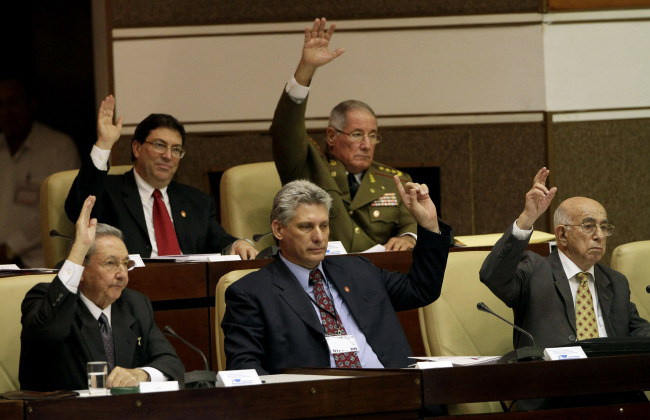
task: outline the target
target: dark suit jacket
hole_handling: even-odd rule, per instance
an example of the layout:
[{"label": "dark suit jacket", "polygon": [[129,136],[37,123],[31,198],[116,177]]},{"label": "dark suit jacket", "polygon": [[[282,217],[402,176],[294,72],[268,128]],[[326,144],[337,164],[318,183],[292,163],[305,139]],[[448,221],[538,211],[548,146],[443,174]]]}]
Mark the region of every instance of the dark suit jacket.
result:
[{"label": "dark suit jacket", "polygon": [[[226,309],[222,325],[225,336],[224,346],[227,359],[227,369],[256,369],[259,374],[278,373],[285,367],[330,367],[330,357],[322,326],[308,296],[285,264],[278,258],[274,263],[246,276],[229,286],[225,293]],[[348,256],[327,257],[322,263],[326,277],[338,290],[373,350],[386,368],[408,367],[411,350],[395,312],[424,306],[436,300],[440,294],[448,253],[449,236],[440,235],[418,228],[419,239],[413,253],[413,263],[409,274],[383,271],[364,258]],[[446,235],[450,234],[450,228],[441,226]]]},{"label": "dark suit jacket", "polygon": [[[79,296],[70,292],[56,276],[52,283],[42,283],[35,286],[27,294],[22,304],[22,324],[19,378],[21,389],[41,391],[88,389],[86,362],[101,361],[106,359],[99,325]],[[123,289],[121,297],[111,305],[111,323],[114,339],[116,365],[126,368],[133,368],[150,366],[175,379],[184,372],[185,368],[171,345],[154,322],[152,306],[148,298],[141,293],[128,289]]]},{"label": "dark suit jacket", "polygon": [[[556,249],[547,258],[526,250],[529,240],[518,240],[512,233],[512,225],[497,243],[480,269],[480,279],[498,297],[514,311],[515,324],[532,334],[537,346],[545,348],[565,345],[576,341],[575,306],[569,284]],[[639,316],[636,307],[630,300],[630,292],[628,282],[623,274],[597,263],[594,268],[596,289],[606,330],[609,337],[640,336],[650,336],[650,324]],[[529,338],[514,330],[513,339],[515,348],[532,345]]]},{"label": "dark suit jacket", "polygon": [[327,191],[333,199],[330,215],[330,240],[341,241],[347,252],[362,252],[377,244],[385,244],[390,238],[409,232],[415,233],[417,224],[412,216],[403,204],[392,178],[396,174],[407,181],[411,181],[411,176],[374,160],[365,173],[355,197],[351,199],[346,170],[342,162],[332,157],[326,157],[315,144],[310,141],[305,126],[305,114],[307,99],[301,104],[294,103],[283,89],[282,96],[277,106],[270,131],[273,141],[273,155],[280,178],[283,184],[299,179],[308,179]]},{"label": "dark suit jacket", "polygon": [[[77,220],[84,201],[90,194],[97,197],[91,217],[96,217],[100,223],[106,223],[122,230],[126,247],[131,254],[139,254],[145,258],[150,257],[152,249],[146,225],[144,213],[133,170],[121,175],[108,175],[107,171],[99,171],[88,156],[84,161],[67,197],[65,207],[68,218],[73,221]],[[212,197],[194,188],[171,181],[167,190],[171,206],[173,222],[181,250],[184,254],[205,253],[220,253],[237,239],[226,233],[222,226],[217,223],[215,202]]]}]

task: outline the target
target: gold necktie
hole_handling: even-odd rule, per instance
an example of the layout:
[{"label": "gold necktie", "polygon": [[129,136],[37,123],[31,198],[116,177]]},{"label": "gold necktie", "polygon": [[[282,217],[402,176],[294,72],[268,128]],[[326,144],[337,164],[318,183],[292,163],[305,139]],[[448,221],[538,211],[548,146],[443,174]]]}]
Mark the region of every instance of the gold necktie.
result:
[{"label": "gold necktie", "polygon": [[584,272],[580,272],[576,276],[580,283],[577,290],[575,306],[576,316],[577,339],[582,340],[599,337],[598,331],[597,320],[594,308],[592,296],[588,286],[588,274]]}]

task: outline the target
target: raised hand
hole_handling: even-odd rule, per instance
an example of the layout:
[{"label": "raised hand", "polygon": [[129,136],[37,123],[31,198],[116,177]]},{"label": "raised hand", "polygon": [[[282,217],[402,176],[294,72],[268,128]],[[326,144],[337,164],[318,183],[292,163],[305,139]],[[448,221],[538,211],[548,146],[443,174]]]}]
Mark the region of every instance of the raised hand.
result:
[{"label": "raised hand", "polygon": [[550,171],[545,166],[539,170],[534,179],[533,187],[526,194],[524,209],[517,221],[517,226],[523,230],[528,230],[532,229],[534,223],[548,208],[557,191],[556,187],[549,189],[545,186]]},{"label": "raised hand", "polygon": [[114,144],[119,139],[121,132],[123,122],[123,118],[120,116],[114,124],[114,117],[115,99],[111,94],[102,101],[98,114],[97,127],[97,137],[98,137],[96,145],[100,148],[106,150],[111,150]]},{"label": "raised hand", "polygon": [[438,223],[437,212],[436,208],[429,195],[428,187],[424,184],[408,182],[403,185],[396,174],[394,180],[402,201],[408,210],[413,216],[418,224],[423,227],[434,232],[439,233],[440,231]]},{"label": "raised hand", "polygon": [[91,195],[85,200],[78,219],[75,226],[75,238],[68,259],[69,260],[77,264],[82,265],[88,249],[92,246],[95,240],[95,235],[97,224],[97,218],[90,218],[91,212],[96,200],[96,197]]},{"label": "raised hand", "polygon": [[296,81],[304,86],[308,86],[314,73],[317,68],[330,62],[345,52],[345,49],[341,47],[330,52],[329,43],[337,25],[332,24],[326,30],[326,18],[315,19],[313,26],[305,28],[305,38],[300,62],[295,74]]}]

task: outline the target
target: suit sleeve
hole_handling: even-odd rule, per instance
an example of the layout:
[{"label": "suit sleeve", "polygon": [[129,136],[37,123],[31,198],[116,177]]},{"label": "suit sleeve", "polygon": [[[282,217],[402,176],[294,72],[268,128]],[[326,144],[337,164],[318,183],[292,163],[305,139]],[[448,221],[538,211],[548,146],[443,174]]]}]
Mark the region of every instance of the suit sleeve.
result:
[{"label": "suit sleeve", "polygon": [[76,223],[85,200],[89,195],[93,195],[97,198],[90,217],[101,219],[102,221],[103,203],[103,195],[106,177],[108,176],[108,171],[101,171],[96,168],[89,155],[83,159],[81,168],[71,187],[65,202],[65,210],[69,220]]},{"label": "suit sleeve", "polygon": [[59,341],[69,336],[77,308],[79,299],[77,295],[70,292],[57,276],[51,283],[41,283],[34,286],[26,295],[21,305],[22,315],[21,322],[23,326],[21,336],[25,340],[45,342]]},{"label": "suit sleeve", "polygon": [[265,333],[264,321],[258,307],[248,295],[237,287],[235,283],[226,289],[225,295],[226,309],[221,326],[224,333],[224,347],[227,363],[226,370],[249,369],[255,369],[259,375],[269,374],[263,367],[266,356],[264,345],[265,341],[264,337]]}]

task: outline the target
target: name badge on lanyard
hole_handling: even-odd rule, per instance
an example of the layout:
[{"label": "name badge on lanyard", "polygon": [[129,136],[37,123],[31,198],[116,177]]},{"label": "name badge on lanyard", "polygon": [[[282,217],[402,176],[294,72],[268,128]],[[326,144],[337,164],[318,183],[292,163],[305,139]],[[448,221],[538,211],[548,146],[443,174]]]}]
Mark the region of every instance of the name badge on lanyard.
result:
[{"label": "name badge on lanyard", "polygon": [[358,351],[358,347],[354,336],[350,334],[344,335],[333,335],[325,337],[328,345],[330,349],[331,354],[337,354],[350,352],[354,352]]}]

